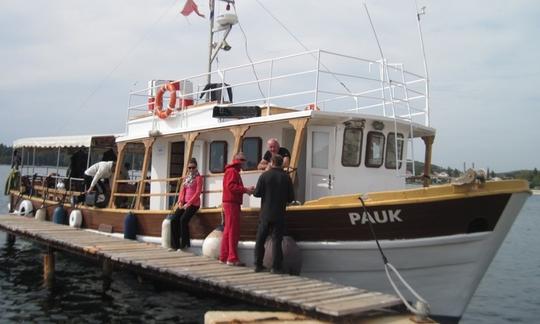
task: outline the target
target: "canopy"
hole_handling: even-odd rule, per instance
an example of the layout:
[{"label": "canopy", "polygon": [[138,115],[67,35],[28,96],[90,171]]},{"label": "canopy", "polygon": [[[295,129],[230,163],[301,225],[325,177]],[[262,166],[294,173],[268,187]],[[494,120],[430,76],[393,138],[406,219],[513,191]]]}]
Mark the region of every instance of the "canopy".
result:
[{"label": "canopy", "polygon": [[13,146],[15,148],[29,147],[42,148],[69,147],[91,147],[93,139],[110,139],[114,143],[116,136],[108,134],[106,135],[79,135],[69,136],[47,137],[37,137],[18,139],[14,141]]}]

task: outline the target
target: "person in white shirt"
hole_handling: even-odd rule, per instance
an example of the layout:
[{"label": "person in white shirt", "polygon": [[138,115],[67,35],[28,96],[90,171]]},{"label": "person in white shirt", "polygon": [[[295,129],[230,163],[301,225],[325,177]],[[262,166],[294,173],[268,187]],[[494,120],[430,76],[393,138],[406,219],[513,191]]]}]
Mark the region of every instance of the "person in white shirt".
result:
[{"label": "person in white shirt", "polygon": [[105,178],[110,179],[114,173],[116,165],[116,161],[102,161],[95,164],[91,166],[84,172],[84,176],[85,182],[87,189],[86,193],[90,193],[94,187],[97,187],[97,191],[101,193],[105,193],[106,191],[102,184],[101,185],[100,180]]}]

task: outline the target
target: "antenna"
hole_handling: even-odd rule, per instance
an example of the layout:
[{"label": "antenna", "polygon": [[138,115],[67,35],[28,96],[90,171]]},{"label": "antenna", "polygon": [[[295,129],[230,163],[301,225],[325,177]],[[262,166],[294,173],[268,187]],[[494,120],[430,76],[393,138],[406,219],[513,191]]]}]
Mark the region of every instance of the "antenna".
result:
[{"label": "antenna", "polygon": [[[386,117],[386,94],[384,81],[385,75],[387,79],[389,84],[389,89],[391,97],[391,103],[393,108],[394,102],[392,94],[392,89],[390,83],[391,82],[389,73],[386,67],[386,61],[384,57],[383,51],[380,43],[378,37],[366,3],[364,2],[363,4],[371,26],[375,39],[377,43],[381,58],[381,87],[383,100],[382,101],[383,109],[383,113]],[[395,109],[393,109],[394,116],[395,118]]]},{"label": "antenna", "polygon": [[363,4],[371,26],[374,36],[378,46],[382,61],[383,59],[384,61],[384,57],[381,45],[380,44],[376,31],[367,7],[367,4],[364,2]]},{"label": "antenna", "polygon": [[430,98],[430,91],[429,82],[430,82],[428,70],[425,50],[422,31],[421,26],[421,16],[426,14],[426,7],[424,6],[418,9],[418,2],[419,1],[415,0],[415,3],[417,15],[417,22],[418,30],[420,41],[422,51],[423,59],[424,70],[426,79],[426,88],[425,86],[426,95],[425,93],[426,99],[426,118],[425,123],[428,127],[430,124],[430,106],[429,102]]}]

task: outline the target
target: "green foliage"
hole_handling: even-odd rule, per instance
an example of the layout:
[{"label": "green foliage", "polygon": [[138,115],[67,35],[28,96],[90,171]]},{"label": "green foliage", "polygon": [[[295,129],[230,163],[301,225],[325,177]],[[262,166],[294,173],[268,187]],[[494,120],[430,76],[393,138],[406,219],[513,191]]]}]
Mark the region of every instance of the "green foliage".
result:
[{"label": "green foliage", "polygon": [[11,164],[11,160],[12,148],[11,146],[7,146],[3,144],[0,143],[0,164]]},{"label": "green foliage", "polygon": [[497,175],[503,178],[508,178],[521,179],[529,181],[530,187],[531,188],[540,188],[540,175],[538,172],[537,168],[532,169],[534,170],[520,170],[502,173],[501,173]]}]

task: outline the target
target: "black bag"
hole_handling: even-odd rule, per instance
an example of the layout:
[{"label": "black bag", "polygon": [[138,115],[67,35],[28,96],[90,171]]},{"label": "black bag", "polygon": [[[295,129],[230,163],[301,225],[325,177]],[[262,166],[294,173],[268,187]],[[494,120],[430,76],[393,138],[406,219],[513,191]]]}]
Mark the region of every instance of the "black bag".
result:
[{"label": "black bag", "polygon": [[93,206],[96,204],[97,198],[97,192],[89,192],[91,193],[87,193],[84,197],[84,201],[85,205],[89,206]]}]

